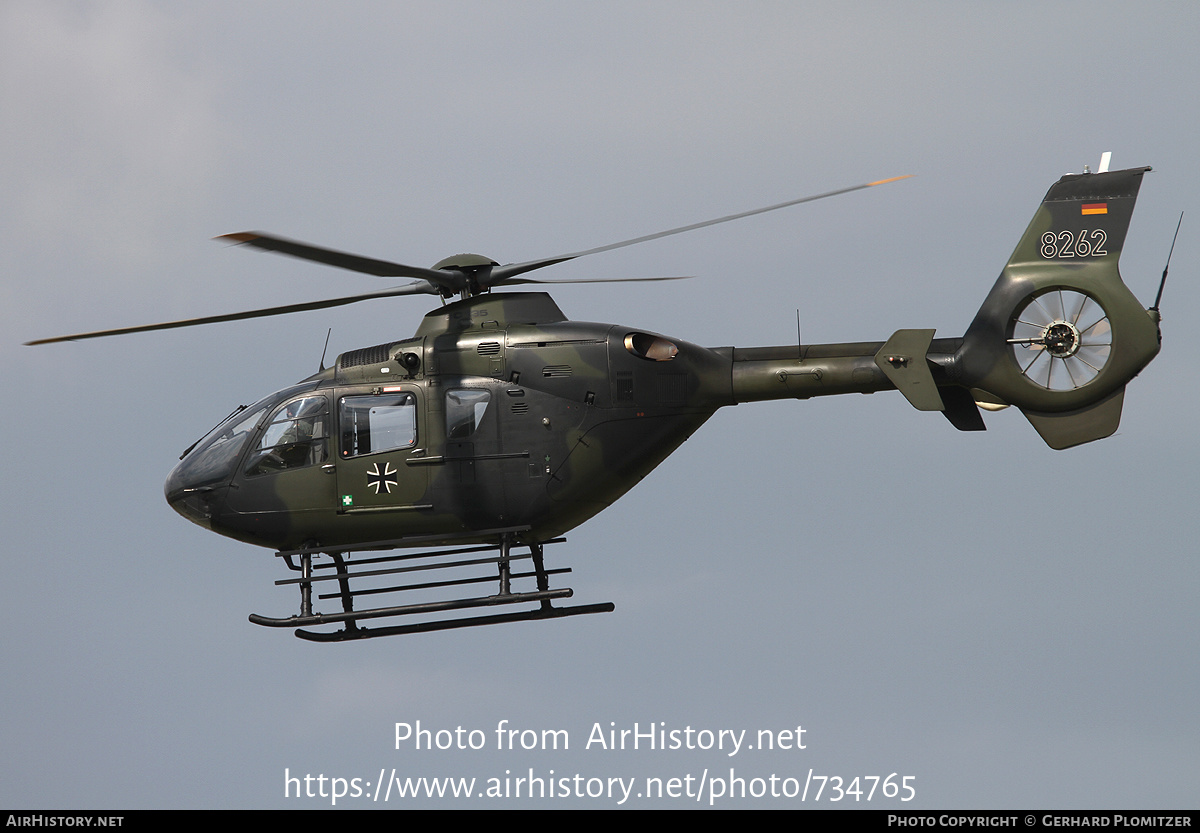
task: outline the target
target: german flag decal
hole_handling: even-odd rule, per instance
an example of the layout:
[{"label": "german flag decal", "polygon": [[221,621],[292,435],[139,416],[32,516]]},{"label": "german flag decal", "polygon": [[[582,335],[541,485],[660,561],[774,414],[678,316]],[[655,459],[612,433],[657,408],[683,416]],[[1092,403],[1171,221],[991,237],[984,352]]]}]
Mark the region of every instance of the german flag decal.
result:
[{"label": "german flag decal", "polygon": [[1107,205],[1106,201],[1101,203],[1085,203],[1081,205],[1081,214],[1086,215],[1107,214]]}]

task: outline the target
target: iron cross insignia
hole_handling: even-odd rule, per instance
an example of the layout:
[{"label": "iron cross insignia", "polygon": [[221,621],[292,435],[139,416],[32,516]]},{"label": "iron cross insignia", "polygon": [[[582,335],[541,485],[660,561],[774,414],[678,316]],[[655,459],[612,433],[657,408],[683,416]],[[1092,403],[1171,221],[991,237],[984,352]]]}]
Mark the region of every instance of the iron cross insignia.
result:
[{"label": "iron cross insignia", "polygon": [[398,482],[394,477],[399,471],[392,468],[390,462],[387,462],[383,471],[380,471],[377,462],[373,465],[372,469],[367,472],[367,485],[373,489],[377,496],[382,488],[385,494],[389,494],[392,487],[397,486]]}]

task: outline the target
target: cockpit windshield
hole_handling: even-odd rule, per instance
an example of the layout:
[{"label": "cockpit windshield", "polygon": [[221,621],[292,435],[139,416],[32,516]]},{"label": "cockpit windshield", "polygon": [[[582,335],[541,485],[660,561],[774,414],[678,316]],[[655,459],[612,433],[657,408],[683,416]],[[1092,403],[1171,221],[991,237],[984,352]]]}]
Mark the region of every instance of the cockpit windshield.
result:
[{"label": "cockpit windshield", "polygon": [[201,439],[184,457],[168,478],[167,491],[210,485],[229,480],[248,440],[269,409],[277,404],[313,387],[312,383],[300,385],[281,391],[231,415]]},{"label": "cockpit windshield", "polygon": [[170,480],[179,480],[188,487],[204,485],[228,479],[247,440],[266,411],[266,406],[255,409],[246,409],[232,416],[203,438],[176,468]]}]

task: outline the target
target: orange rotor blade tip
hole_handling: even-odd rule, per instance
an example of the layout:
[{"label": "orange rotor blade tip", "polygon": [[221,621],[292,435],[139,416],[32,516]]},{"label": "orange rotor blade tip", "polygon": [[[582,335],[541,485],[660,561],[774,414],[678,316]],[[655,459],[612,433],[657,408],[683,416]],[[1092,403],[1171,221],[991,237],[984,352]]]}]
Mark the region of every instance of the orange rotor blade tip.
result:
[{"label": "orange rotor blade tip", "polygon": [[899,176],[868,183],[868,187],[885,184],[892,182],[899,181],[904,179],[911,178],[916,175],[902,175],[904,176]]}]

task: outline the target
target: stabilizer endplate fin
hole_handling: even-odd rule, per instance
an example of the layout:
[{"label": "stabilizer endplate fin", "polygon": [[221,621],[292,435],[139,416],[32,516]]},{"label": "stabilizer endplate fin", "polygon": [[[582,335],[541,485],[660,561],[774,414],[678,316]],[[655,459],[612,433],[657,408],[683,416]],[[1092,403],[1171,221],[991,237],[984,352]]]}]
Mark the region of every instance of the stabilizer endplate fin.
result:
[{"label": "stabilizer endplate fin", "polygon": [[954,427],[961,431],[984,431],[986,427],[979,409],[971,392],[964,388],[956,386],[947,386],[939,389],[945,408],[943,414]]},{"label": "stabilizer endplate fin", "polygon": [[1119,426],[1122,411],[1125,388],[1122,387],[1099,402],[1074,411],[1059,413],[1043,413],[1022,409],[1024,414],[1050,448],[1061,450],[1111,436]]},{"label": "stabilizer endplate fin", "polygon": [[944,411],[945,407],[931,372],[926,356],[934,334],[935,329],[903,329],[895,332],[874,357],[875,363],[896,387],[918,411]]}]

